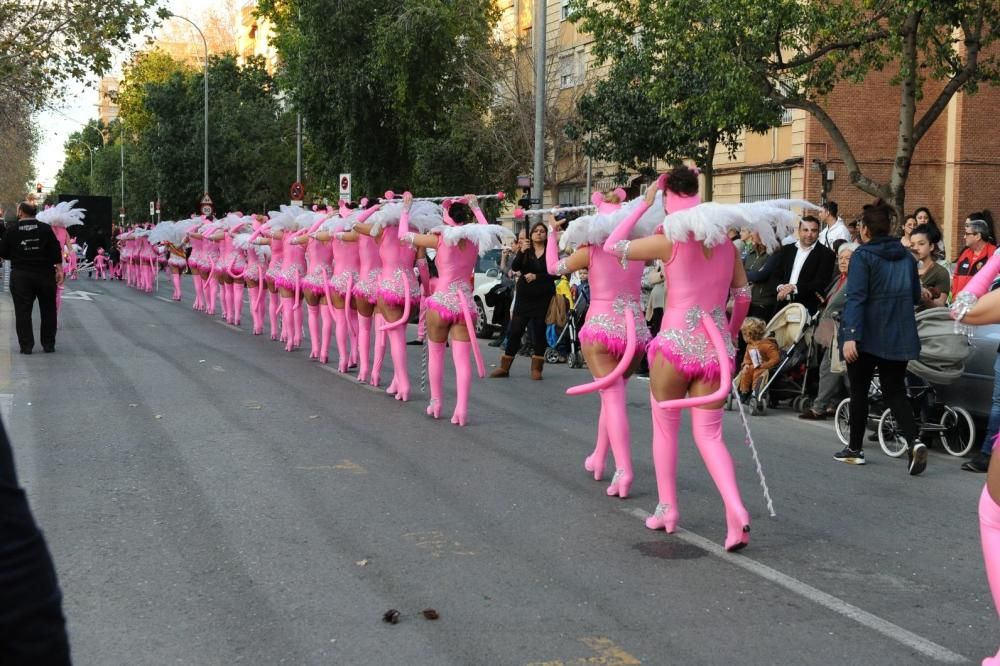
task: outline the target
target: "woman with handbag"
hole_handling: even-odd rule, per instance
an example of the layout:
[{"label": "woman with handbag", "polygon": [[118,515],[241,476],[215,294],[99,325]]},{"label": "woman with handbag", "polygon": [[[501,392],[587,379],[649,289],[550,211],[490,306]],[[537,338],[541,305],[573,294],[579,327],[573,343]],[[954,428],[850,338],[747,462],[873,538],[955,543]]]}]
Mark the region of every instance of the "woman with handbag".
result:
[{"label": "woman with handbag", "polygon": [[826,306],[822,312],[814,337],[818,345],[825,349],[820,365],[819,384],[818,394],[811,407],[799,415],[800,420],[823,420],[834,413],[842,392],[846,387],[846,372],[837,342],[837,331],[840,315],[846,303],[846,286],[850,259],[858,245],[854,243],[844,243],[839,247],[837,256],[840,275],[833,282],[826,292]]},{"label": "woman with handbag", "polygon": [[494,378],[508,377],[510,368],[521,345],[521,339],[527,326],[531,327],[534,347],[531,359],[531,378],[541,381],[544,364],[544,350],[546,326],[545,319],[551,301],[555,294],[554,276],[548,273],[545,256],[547,239],[547,227],[545,222],[538,221],[531,227],[528,239],[518,240],[518,251],[511,264],[512,271],[519,273],[516,288],[516,296],[508,333],[508,340],[499,366],[489,377]]}]

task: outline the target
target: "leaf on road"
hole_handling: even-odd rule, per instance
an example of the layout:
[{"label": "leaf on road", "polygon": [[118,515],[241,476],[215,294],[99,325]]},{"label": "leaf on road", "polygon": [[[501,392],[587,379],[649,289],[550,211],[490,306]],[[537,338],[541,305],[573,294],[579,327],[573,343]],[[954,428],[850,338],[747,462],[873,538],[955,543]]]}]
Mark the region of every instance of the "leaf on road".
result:
[{"label": "leaf on road", "polygon": [[440,617],[438,612],[435,609],[429,608],[422,611],[423,616],[428,620],[436,620]]},{"label": "leaf on road", "polygon": [[392,624],[397,624],[400,619],[400,611],[394,609],[390,609],[383,614],[383,621]]}]

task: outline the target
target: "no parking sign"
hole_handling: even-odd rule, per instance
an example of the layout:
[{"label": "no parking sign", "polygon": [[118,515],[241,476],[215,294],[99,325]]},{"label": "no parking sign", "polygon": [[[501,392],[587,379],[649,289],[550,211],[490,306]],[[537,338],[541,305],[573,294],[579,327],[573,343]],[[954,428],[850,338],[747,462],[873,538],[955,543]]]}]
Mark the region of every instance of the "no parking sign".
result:
[{"label": "no parking sign", "polygon": [[339,199],[342,201],[351,201],[351,176],[350,172],[345,174],[340,174],[339,179]]}]

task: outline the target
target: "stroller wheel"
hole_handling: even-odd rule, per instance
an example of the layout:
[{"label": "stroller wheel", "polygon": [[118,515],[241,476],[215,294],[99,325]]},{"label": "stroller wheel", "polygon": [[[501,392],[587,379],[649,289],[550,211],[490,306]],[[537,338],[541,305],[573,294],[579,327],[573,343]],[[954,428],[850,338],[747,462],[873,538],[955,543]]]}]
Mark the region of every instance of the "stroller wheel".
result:
[{"label": "stroller wheel", "polygon": [[849,445],[850,422],[850,398],[845,398],[839,404],[835,412],[834,424],[837,436],[841,443],[845,446]]},{"label": "stroller wheel", "polygon": [[767,399],[765,395],[751,399],[751,406],[752,414],[756,416],[760,416],[764,415],[766,408],[766,403]]},{"label": "stroller wheel", "polygon": [[544,359],[546,363],[553,364],[558,363],[560,357],[559,352],[555,349],[550,347],[546,349],[544,355]]},{"label": "stroller wheel", "polygon": [[889,409],[885,409],[878,422],[877,430],[879,443],[884,453],[889,456],[895,458],[901,457],[907,451],[907,446],[906,441],[899,432],[896,422]]}]

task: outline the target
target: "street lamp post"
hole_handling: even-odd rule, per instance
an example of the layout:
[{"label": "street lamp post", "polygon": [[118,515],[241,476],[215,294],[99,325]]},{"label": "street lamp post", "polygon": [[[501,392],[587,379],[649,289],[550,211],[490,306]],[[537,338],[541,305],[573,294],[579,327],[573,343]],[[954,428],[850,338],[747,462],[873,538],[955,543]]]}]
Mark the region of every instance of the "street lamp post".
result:
[{"label": "street lamp post", "polygon": [[94,173],[93,175],[94,164],[93,160],[94,152],[98,149],[90,145],[81,140],[75,140],[75,143],[78,143],[84,146],[88,149],[90,160],[90,184],[91,194],[93,193],[94,185]]},{"label": "street lamp post", "polygon": [[203,194],[207,196],[209,191],[208,148],[209,133],[208,118],[208,75],[209,53],[206,39],[200,28],[192,21],[186,17],[175,14],[170,14],[171,17],[183,20],[190,24],[197,32],[202,39],[205,51],[204,74],[204,160],[203,187]]}]

